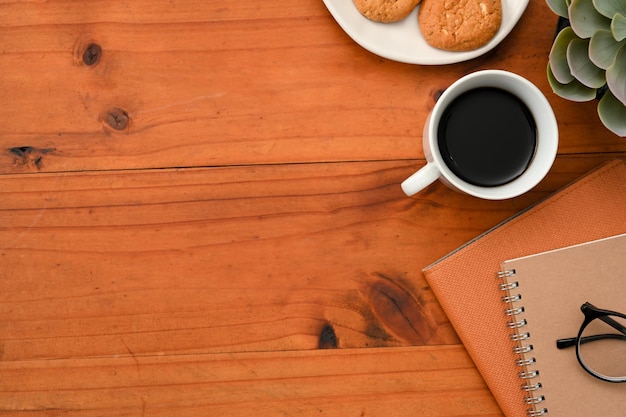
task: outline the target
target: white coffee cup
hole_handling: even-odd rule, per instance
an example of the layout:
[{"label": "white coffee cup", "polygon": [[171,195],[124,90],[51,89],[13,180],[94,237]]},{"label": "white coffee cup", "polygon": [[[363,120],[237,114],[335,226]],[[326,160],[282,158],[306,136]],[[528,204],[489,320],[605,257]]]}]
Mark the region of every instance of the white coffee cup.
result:
[{"label": "white coffee cup", "polygon": [[[426,122],[423,134],[423,145],[427,164],[404,181],[401,186],[407,196],[414,195],[439,179],[450,188],[480,198],[494,200],[506,199],[521,195],[536,186],[550,170],[557,154],[558,144],[558,127],[554,113],[548,101],[539,89],[529,81],[522,77],[513,73],[500,70],[483,70],[466,75],[455,82],[440,96]],[[483,87],[492,87],[507,91],[521,100],[530,111],[536,127],[536,144],[532,158],[527,167],[520,176],[502,185],[490,186],[475,185],[460,178],[446,165],[438,144],[438,130],[442,114],[455,98],[468,91]]]}]

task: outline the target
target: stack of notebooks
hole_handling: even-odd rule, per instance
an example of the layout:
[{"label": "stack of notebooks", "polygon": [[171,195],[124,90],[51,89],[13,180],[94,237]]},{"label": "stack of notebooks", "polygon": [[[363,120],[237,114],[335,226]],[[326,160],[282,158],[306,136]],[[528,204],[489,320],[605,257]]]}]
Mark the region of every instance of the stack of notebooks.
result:
[{"label": "stack of notebooks", "polygon": [[600,308],[626,313],[626,181],[626,167],[622,161],[616,160],[603,165],[536,205],[497,226],[424,269],[425,277],[504,413],[507,417],[546,416],[598,416],[609,417],[626,415],[623,404],[626,397],[626,384],[611,383],[592,377],[578,364],[575,348],[556,350],[556,339],[576,336],[583,320],[580,306],[587,301]]}]

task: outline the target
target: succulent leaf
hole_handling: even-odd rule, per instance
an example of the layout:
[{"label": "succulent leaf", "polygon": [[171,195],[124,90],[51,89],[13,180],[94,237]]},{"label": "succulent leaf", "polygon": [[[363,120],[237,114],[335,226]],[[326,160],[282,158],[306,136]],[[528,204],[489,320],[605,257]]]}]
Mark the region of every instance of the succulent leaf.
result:
[{"label": "succulent leaf", "polygon": [[619,136],[626,137],[626,0],[545,0],[551,11],[565,19],[559,19],[558,32],[553,43],[547,67],[547,76],[549,84],[556,95],[568,100],[578,102],[599,100],[597,108],[598,114],[602,122],[607,129]]},{"label": "succulent leaf", "polygon": [[567,84],[560,83],[556,80],[549,63],[547,72],[549,83],[554,93],[563,98],[577,102],[590,101],[596,98],[596,89],[587,87],[575,79]]},{"label": "succulent leaf", "polygon": [[575,78],[587,87],[598,89],[606,84],[605,70],[598,68],[589,58],[588,53],[589,39],[573,39],[570,43],[567,49],[567,59],[571,73]]},{"label": "succulent leaf", "polygon": [[587,0],[572,0],[569,10],[569,19],[574,32],[581,38],[590,38],[595,33],[600,30],[609,30],[610,26],[611,20],[598,12],[591,1]]},{"label": "succulent leaf", "polygon": [[559,16],[566,18],[568,18],[569,17],[568,12],[569,1],[565,0],[546,0],[546,2],[549,7],[553,12]]},{"label": "succulent leaf", "polygon": [[614,37],[618,42],[626,39],[626,13],[624,14],[617,13],[613,18],[611,25],[611,31]]},{"label": "succulent leaf", "polygon": [[574,77],[571,73],[567,59],[567,50],[571,41],[578,38],[571,27],[565,27],[556,37],[549,55],[550,66],[556,80],[561,84],[567,84],[574,80]]},{"label": "succulent leaf", "polygon": [[594,64],[603,69],[607,69],[611,65],[612,65],[620,49],[626,42],[626,40],[624,40],[617,42],[610,31],[600,30],[592,36],[589,46],[589,57]]},{"label": "succulent leaf", "polygon": [[626,107],[626,44],[624,44],[619,51],[613,64],[607,68],[606,75],[607,84],[612,94]]},{"label": "succulent leaf", "polygon": [[622,137],[626,137],[626,106],[622,103],[608,90],[599,102],[597,110],[601,121],[608,129],[617,135]]},{"label": "succulent leaf", "polygon": [[608,18],[613,18],[615,14],[619,13],[625,15],[626,15],[626,2],[623,0],[593,0],[592,2],[595,8],[599,13]]}]

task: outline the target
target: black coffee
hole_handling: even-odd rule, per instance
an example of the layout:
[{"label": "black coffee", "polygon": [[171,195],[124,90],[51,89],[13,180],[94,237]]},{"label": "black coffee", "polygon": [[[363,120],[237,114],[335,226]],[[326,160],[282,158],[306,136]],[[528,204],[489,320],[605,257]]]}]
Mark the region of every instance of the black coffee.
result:
[{"label": "black coffee", "polygon": [[530,111],[524,103],[514,95],[501,89],[488,87],[473,89],[454,99],[443,113],[438,128],[438,146],[446,164],[458,177],[471,184],[490,187],[505,184],[520,176],[527,168],[535,152],[537,135],[535,122]]}]

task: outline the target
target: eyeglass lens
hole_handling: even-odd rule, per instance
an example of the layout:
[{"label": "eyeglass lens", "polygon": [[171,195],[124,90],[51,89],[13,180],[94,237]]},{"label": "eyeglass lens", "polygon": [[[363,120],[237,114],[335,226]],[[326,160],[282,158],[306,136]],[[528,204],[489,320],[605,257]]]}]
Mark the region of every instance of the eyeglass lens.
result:
[{"label": "eyeglass lens", "polygon": [[584,329],[579,342],[578,349],[580,358],[587,368],[602,376],[610,378],[621,378],[626,377],[626,333],[615,328],[615,325],[610,325],[611,320],[620,325],[622,329],[626,328],[626,319],[616,316],[606,316],[605,320],[598,318],[591,321]]}]

